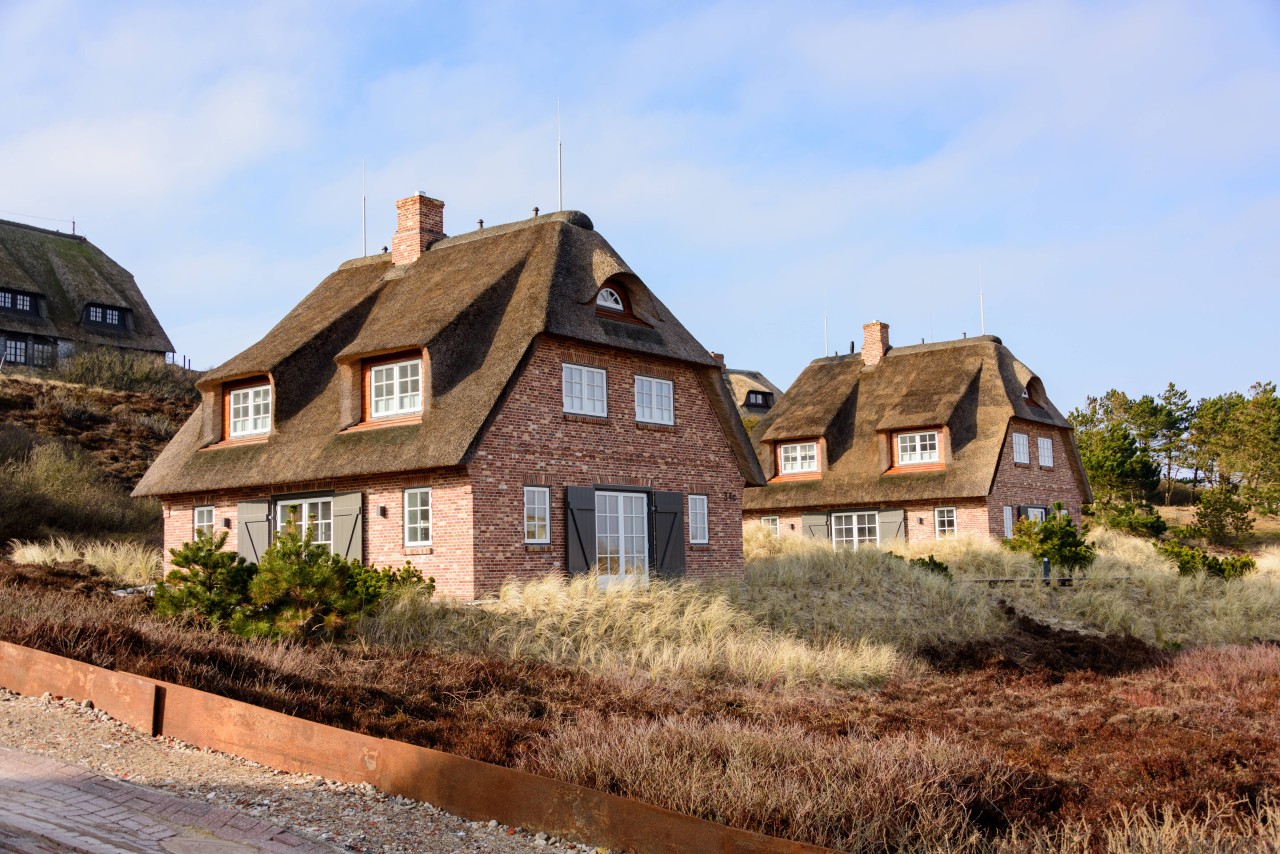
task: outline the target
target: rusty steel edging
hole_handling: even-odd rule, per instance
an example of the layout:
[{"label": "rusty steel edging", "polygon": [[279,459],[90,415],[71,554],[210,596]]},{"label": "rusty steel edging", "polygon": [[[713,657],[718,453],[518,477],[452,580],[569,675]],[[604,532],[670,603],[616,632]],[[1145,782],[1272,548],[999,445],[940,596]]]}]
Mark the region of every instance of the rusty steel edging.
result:
[{"label": "rusty steel edging", "polygon": [[169,736],[191,744],[236,755],[279,770],[311,774],[348,783],[368,783],[389,794],[421,800],[473,821],[490,820],[641,854],[682,854],[689,851],[728,854],[821,854],[829,849],[742,830],[608,793],[440,751],[324,725],[199,690],[98,667],[7,642],[0,642],[0,685],[24,695],[50,694],[90,701],[111,716],[149,734]]}]

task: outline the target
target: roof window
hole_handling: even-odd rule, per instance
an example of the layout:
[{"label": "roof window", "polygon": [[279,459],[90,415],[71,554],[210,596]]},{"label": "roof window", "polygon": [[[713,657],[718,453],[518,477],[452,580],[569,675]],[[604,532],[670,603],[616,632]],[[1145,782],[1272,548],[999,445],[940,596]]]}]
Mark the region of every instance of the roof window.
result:
[{"label": "roof window", "polygon": [[621,312],[625,311],[625,306],[621,297],[617,291],[610,287],[602,287],[598,293],[596,299],[596,305],[607,310]]}]

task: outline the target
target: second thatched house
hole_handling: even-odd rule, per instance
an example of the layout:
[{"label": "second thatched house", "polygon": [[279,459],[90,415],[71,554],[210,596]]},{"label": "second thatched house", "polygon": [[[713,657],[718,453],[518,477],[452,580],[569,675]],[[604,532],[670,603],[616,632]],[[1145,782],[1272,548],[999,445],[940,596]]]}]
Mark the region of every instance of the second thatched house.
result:
[{"label": "second thatched house", "polygon": [[751,432],[754,446],[768,481],[765,486],[746,490],[744,521],[761,522],[779,534],[816,537],[849,546],[927,540],[964,534],[988,537],[1009,537],[1018,518],[1043,519],[1057,501],[1075,518],[1091,497],[1069,423],[1048,399],[1042,381],[994,336],[891,348],[887,323],[866,324],[862,352],[814,360]]},{"label": "second thatched house", "polygon": [[225,527],[229,546],[255,562],[276,533],[292,522],[308,525],[316,540],[351,558],[382,567],[411,561],[449,595],[471,598],[495,590],[505,578],[596,571],[601,578],[738,575],[742,568],[742,489],[764,481],[718,364],[579,212],[556,213],[453,237],[443,235],[443,203],[419,194],[398,202],[398,228],[391,253],[346,262],[300,302],[263,340],[201,377],[202,404],[144,477],[136,493],[161,497],[167,547]]}]

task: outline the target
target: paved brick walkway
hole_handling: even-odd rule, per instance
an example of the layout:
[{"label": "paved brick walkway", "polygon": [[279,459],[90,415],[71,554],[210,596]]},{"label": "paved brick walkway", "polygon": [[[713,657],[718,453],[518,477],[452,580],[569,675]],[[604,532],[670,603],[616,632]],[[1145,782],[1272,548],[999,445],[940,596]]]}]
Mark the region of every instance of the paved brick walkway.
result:
[{"label": "paved brick walkway", "polygon": [[107,777],[52,759],[0,746],[0,851],[40,854],[81,851],[87,854],[252,854],[257,851],[284,854],[332,854],[336,849],[307,840],[268,822],[237,812]]}]

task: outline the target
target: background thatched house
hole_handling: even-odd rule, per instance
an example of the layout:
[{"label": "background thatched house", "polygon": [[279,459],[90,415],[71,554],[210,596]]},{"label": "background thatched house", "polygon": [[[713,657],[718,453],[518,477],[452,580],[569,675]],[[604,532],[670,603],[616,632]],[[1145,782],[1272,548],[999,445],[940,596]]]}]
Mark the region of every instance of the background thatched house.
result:
[{"label": "background thatched house", "polygon": [[563,570],[585,573],[598,563],[603,575],[707,576],[742,572],[742,490],[764,481],[718,364],[596,231],[582,212],[557,213],[450,238],[443,235],[443,204],[420,194],[398,202],[399,224],[391,253],[348,261],[303,299],[263,340],[201,377],[202,404],[137,487],[138,494],[162,497],[168,547],[191,539],[197,529],[230,528],[229,546],[255,561],[276,531],[293,519],[310,520],[317,538],[350,557],[381,566],[413,562],[449,594],[471,598],[492,590],[506,578]]},{"label": "background thatched house", "polygon": [[752,370],[734,369],[727,369],[726,374],[740,416],[747,430],[751,430],[782,396],[782,391],[760,372]]},{"label": "background thatched house", "polygon": [[84,237],[0,220],[0,356],[6,366],[52,367],[58,357],[65,357],[86,346],[102,346],[154,353],[160,358],[174,349],[131,274]]},{"label": "background thatched house", "polygon": [[1091,497],[1069,423],[1046,396],[1042,381],[993,336],[891,348],[887,323],[866,324],[862,352],[814,360],[750,434],[768,485],[746,490],[745,522],[761,521],[783,535],[808,535],[850,545],[926,539],[953,535],[1008,536],[1018,517],[1040,518],[1059,500],[1075,518]]}]

